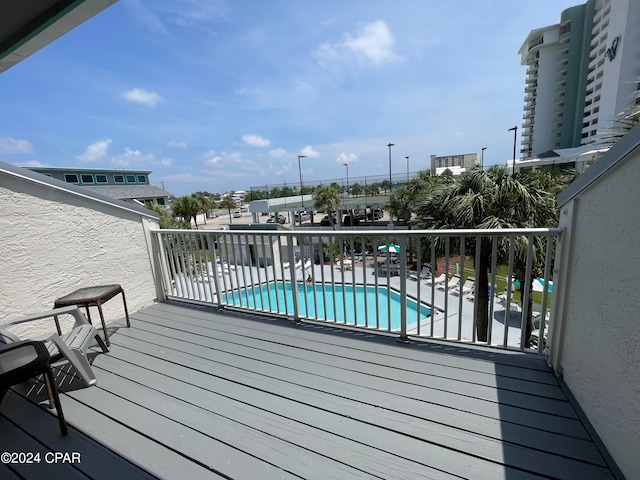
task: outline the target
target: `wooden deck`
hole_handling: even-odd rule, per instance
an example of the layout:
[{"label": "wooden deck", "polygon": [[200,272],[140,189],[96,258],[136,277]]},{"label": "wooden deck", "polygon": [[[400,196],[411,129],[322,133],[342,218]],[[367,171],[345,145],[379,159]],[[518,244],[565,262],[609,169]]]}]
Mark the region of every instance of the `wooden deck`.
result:
[{"label": "wooden deck", "polygon": [[131,328],[121,328],[113,335],[110,353],[96,355],[92,363],[99,382],[95,387],[74,389],[73,384],[61,387],[64,412],[71,427],[69,437],[61,438],[55,418],[32,400],[41,398],[32,392],[29,400],[11,391],[0,406],[1,451],[81,453],[81,463],[65,464],[0,465],[0,478],[217,479],[275,479],[304,478],[345,480],[358,478],[401,479],[602,479],[615,478],[544,359],[533,355],[423,341],[401,344],[394,337],[309,323],[294,325],[286,321],[163,303],[131,315]]}]

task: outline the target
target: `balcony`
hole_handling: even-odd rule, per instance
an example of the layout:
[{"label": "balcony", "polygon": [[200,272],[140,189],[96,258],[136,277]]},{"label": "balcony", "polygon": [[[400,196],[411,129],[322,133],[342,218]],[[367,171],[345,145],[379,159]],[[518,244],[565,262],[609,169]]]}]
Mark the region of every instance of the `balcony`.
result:
[{"label": "balcony", "polygon": [[[572,356],[558,347],[573,296],[564,290],[580,266],[567,258],[566,246],[576,242],[571,230],[560,229],[417,231],[402,230],[188,231],[158,230],[143,209],[91,198],[79,188],[3,165],[0,194],[7,192],[6,215],[25,219],[35,233],[25,242],[15,243],[22,226],[3,231],[2,239],[17,254],[6,257],[4,270],[11,273],[5,296],[9,317],[51,305],[52,298],[81,284],[119,278],[130,302],[131,329],[111,315],[111,351],[92,355],[98,386],[81,389],[70,371],[59,370],[63,407],[71,428],[70,437],[60,438],[54,416],[37,404],[45,397],[39,383],[10,391],[0,407],[4,450],[40,452],[79,452],[83,463],[56,465],[52,478],[79,474],[95,478],[271,478],[276,477],[335,478],[375,477],[386,478],[621,478],[566,384],[546,365]],[[493,251],[487,282],[496,288],[469,292],[465,280],[482,278],[471,257],[483,243]],[[53,241],[50,219],[56,215],[68,227],[56,251],[57,262],[42,263],[40,254]],[[356,290],[366,287],[374,290],[373,300],[364,300],[364,312],[375,312],[373,323],[357,309],[346,311]],[[421,278],[413,257],[438,266],[435,277],[447,272],[445,282],[434,285]],[[533,348],[524,345],[522,321],[533,310],[540,340]],[[2,477],[41,478],[41,468],[0,465]],[[269,283],[291,288],[291,303],[281,303],[276,296],[255,286]],[[528,273],[523,283],[543,287],[520,296],[513,277],[520,264]],[[490,310],[486,341],[478,341],[477,326],[482,302]],[[415,312],[385,313],[384,305],[394,296],[400,305],[416,304]],[[316,292],[346,291],[345,302],[332,304]],[[520,248],[524,239],[546,247],[534,254]],[[44,194],[29,202],[30,191],[55,190],[55,203]],[[70,210],[85,220],[69,224],[66,197]],[[399,246],[398,252],[384,253],[393,244]],[[464,287],[456,292],[456,277]],[[570,381],[573,368],[564,371]]]},{"label": "balcony", "polygon": [[[82,472],[92,478],[165,478],[175,480],[234,478],[382,478],[389,479],[440,478],[507,479],[523,476],[531,478],[613,478],[573,405],[541,356],[431,342],[398,343],[394,337],[310,322],[298,325],[279,319],[162,302],[133,314],[131,328],[121,328],[113,335],[110,353],[97,356],[92,365],[99,379],[95,388],[67,389],[62,397],[64,411],[71,428],[69,437],[60,438],[55,417],[15,393],[10,393],[0,409],[4,450],[40,452],[44,459],[47,451],[75,451],[81,456],[82,464],[56,466],[57,478]],[[40,478],[32,464],[21,469],[26,478]],[[24,433],[44,438],[42,445]],[[30,395],[33,402],[47,395]],[[0,466],[5,479],[8,466]]]}]

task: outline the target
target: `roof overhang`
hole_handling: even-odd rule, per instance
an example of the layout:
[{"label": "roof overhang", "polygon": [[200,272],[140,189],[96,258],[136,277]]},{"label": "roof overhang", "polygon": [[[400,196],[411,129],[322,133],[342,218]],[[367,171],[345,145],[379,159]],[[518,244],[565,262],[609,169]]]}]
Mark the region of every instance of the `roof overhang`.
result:
[{"label": "roof overhang", "polygon": [[0,73],[5,71],[116,2],[116,0],[12,0],[0,2]]}]

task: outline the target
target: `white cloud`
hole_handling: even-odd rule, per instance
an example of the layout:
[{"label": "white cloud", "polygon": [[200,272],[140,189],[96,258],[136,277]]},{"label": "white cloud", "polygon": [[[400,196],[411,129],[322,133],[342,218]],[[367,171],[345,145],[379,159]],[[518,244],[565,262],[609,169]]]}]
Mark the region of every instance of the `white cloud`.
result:
[{"label": "white cloud", "polygon": [[346,58],[355,57],[361,66],[370,65],[380,66],[387,63],[399,60],[398,56],[395,52],[395,40],[390,30],[384,21],[379,20],[368,24],[354,34],[350,33],[346,33],[342,42],[336,43],[327,43],[320,46],[317,53],[320,57],[335,58]]},{"label": "white cloud", "polygon": [[269,155],[272,157],[276,158],[280,158],[284,157],[287,153],[286,150],[279,148],[269,151]]},{"label": "white cloud", "polygon": [[77,159],[84,163],[96,162],[102,159],[107,154],[108,146],[113,140],[109,139],[98,141],[88,146],[83,154],[75,156]]},{"label": "white cloud", "polygon": [[188,144],[187,143],[183,141],[178,141],[173,139],[168,142],[168,146],[170,147],[179,148],[184,148],[188,147]]},{"label": "white cloud", "polygon": [[264,138],[258,135],[252,134],[248,134],[241,136],[244,143],[250,146],[259,147],[267,147],[271,144],[270,140]]},{"label": "white cloud", "polygon": [[32,153],[33,148],[30,142],[26,140],[22,139],[18,139],[11,137],[0,138],[0,154],[21,154]]},{"label": "white cloud", "polygon": [[217,155],[215,151],[211,150],[205,154],[205,159],[204,163],[207,165],[214,165],[220,162],[223,159],[218,155]]},{"label": "white cloud", "polygon": [[123,154],[116,156],[112,158],[112,162],[120,166],[124,167],[139,166],[153,164],[157,164],[155,157],[151,154],[144,155],[138,150],[133,150],[125,146],[125,151]]},{"label": "white cloud", "polygon": [[153,107],[160,101],[161,97],[155,92],[148,91],[144,89],[138,88],[134,88],[121,94],[122,97],[129,101]]},{"label": "white cloud", "polygon": [[310,158],[316,158],[320,156],[319,152],[315,150],[314,150],[312,146],[305,146],[301,151],[300,155],[303,155]]},{"label": "white cloud", "polygon": [[355,162],[357,162],[358,158],[359,157],[355,154],[351,153],[352,154],[348,154],[343,152],[336,158],[336,162],[341,164],[345,164],[345,163],[349,164]]}]

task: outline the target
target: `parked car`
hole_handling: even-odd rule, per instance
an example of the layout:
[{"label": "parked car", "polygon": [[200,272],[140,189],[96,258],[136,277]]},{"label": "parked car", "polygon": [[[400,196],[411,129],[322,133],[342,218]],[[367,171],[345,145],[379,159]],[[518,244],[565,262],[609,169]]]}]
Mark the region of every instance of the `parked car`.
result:
[{"label": "parked car", "polygon": [[242,213],[239,211],[234,211],[233,214],[233,218],[240,218],[242,217]]},{"label": "parked car", "polygon": [[367,219],[370,220],[374,220],[372,221],[378,220],[382,218],[384,213],[382,209],[380,208],[374,208],[369,212],[367,214]]},{"label": "parked car", "polygon": [[305,212],[295,212],[294,215],[294,219],[296,222],[300,222],[305,221],[310,219],[310,216],[308,212],[304,211]]},{"label": "parked car", "polygon": [[[321,220],[320,225],[323,226],[330,226],[332,225],[328,215],[325,215]],[[331,215],[333,218],[333,224],[336,224],[337,222],[337,215],[334,211]]]},{"label": "parked car", "polygon": [[286,218],[285,217],[280,215],[275,215],[277,216],[270,216],[266,223],[276,223],[283,224],[286,222]]},{"label": "parked car", "polygon": [[345,215],[343,218],[342,224],[345,226],[354,226],[358,224],[359,224],[359,220],[355,215],[353,216],[349,215]]},{"label": "parked car", "polygon": [[354,209],[353,212],[354,218],[357,220],[365,220],[366,218],[366,209]]}]

